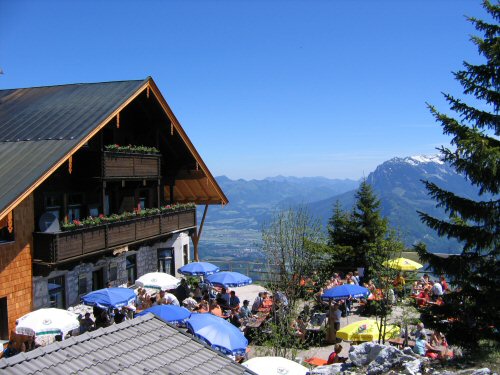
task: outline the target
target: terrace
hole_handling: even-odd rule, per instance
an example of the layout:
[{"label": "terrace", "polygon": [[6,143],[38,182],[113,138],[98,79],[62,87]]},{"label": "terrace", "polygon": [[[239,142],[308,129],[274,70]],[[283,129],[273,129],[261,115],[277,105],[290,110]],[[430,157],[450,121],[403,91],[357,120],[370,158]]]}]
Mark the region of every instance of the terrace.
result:
[{"label": "terrace", "polygon": [[34,256],[34,262],[51,266],[107,251],[145,241],[159,238],[183,230],[189,230],[196,227],[196,208],[187,208],[169,212],[165,212],[143,217],[133,217],[118,221],[64,231],[50,233],[44,232],[34,232],[35,249]]}]

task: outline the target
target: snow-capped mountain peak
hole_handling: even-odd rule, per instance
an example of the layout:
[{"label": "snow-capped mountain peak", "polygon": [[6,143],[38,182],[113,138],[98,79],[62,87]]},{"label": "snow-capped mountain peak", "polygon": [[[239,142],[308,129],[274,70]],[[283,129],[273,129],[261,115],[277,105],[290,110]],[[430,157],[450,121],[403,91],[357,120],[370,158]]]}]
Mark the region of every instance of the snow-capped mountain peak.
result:
[{"label": "snow-capped mountain peak", "polygon": [[407,157],[403,159],[406,163],[410,164],[415,166],[421,164],[434,163],[442,165],[444,162],[441,157],[440,155],[417,155],[415,156]]}]

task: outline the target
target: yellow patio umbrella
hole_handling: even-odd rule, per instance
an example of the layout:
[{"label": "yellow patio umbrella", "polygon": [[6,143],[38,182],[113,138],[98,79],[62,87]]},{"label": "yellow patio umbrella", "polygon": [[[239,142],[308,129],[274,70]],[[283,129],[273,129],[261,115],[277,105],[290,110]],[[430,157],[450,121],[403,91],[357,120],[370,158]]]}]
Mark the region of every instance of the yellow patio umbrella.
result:
[{"label": "yellow patio umbrella", "polygon": [[[376,321],[371,319],[367,319],[352,323],[348,325],[337,331],[336,336],[346,341],[371,341],[378,340],[379,336],[379,328]],[[395,325],[387,325],[386,327],[385,340],[398,336],[400,333],[400,328]]]},{"label": "yellow patio umbrella", "polygon": [[413,271],[419,269],[423,267],[424,266],[412,260],[405,258],[395,258],[397,259],[393,259],[383,262],[382,264],[387,267],[403,271]]}]

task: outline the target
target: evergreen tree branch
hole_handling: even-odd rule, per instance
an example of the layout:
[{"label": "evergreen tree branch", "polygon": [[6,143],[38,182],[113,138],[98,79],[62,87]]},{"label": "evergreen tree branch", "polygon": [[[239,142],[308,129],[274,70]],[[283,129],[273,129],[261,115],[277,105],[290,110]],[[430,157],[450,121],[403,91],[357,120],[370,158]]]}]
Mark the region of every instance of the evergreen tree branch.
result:
[{"label": "evergreen tree branch", "polygon": [[[500,216],[500,200],[481,201],[477,202],[471,199],[465,198],[448,191],[442,189],[432,182],[422,180],[431,197],[438,202],[437,207],[443,207],[446,213],[452,216],[459,212],[460,216],[463,220],[471,220],[475,222],[480,223],[486,228],[493,231],[498,225],[498,219]],[[493,218],[498,218],[495,220],[490,220]]]}]

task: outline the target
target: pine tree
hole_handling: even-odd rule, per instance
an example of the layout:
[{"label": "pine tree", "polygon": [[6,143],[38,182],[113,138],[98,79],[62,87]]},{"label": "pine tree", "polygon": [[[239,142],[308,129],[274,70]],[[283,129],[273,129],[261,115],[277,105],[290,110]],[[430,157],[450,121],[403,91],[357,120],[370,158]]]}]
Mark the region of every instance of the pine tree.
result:
[{"label": "pine tree", "polygon": [[339,245],[346,246],[351,245],[352,235],[352,228],[350,228],[351,221],[347,212],[342,209],[340,201],[337,200],[335,204],[333,214],[329,221],[328,225],[329,241],[329,246]]},{"label": "pine tree", "polygon": [[370,268],[379,260],[377,254],[384,252],[384,241],[388,233],[387,220],[381,216],[380,207],[380,202],[374,193],[370,184],[365,179],[361,184],[356,194],[356,201],[355,206],[352,212],[348,214],[342,210],[339,203],[336,204],[333,215],[329,222],[329,243],[332,247],[334,256],[337,264],[346,267],[360,267],[365,268],[365,276],[369,277]]},{"label": "pine tree", "polygon": [[453,74],[464,88],[465,97],[473,99],[472,104],[448,94],[444,95],[456,119],[440,112],[433,106],[429,106],[431,112],[443,128],[444,134],[450,135],[452,148],[440,147],[443,158],[474,185],[478,187],[479,199],[475,200],[445,190],[434,183],[424,182],[429,193],[448,214],[448,220],[440,220],[420,211],[421,220],[440,235],[456,239],[463,244],[462,254],[443,259],[427,252],[424,246],[417,246],[420,257],[431,265],[436,272],[445,274],[456,287],[454,292],[446,296],[447,304],[435,314],[448,315],[453,323],[446,325],[450,334],[456,334],[456,339],[473,346],[480,338],[496,335],[490,327],[500,327],[499,299],[500,211],[499,189],[500,133],[499,101],[500,75],[500,7],[498,1],[495,6],[486,0],[483,5],[495,23],[490,23],[474,18],[468,19],[484,37],[472,36],[471,41],[478,46],[479,54],[486,58],[483,64],[475,65],[463,62],[464,69]]},{"label": "pine tree", "polygon": [[354,245],[357,250],[357,261],[358,267],[364,267],[366,271],[365,276],[370,277],[370,269],[374,267],[380,259],[378,255],[384,252],[384,239],[386,238],[388,229],[387,224],[387,220],[381,216],[380,207],[380,200],[376,197],[370,184],[364,179],[356,195],[357,200],[353,214],[353,218],[356,230],[355,237],[356,240]]}]

